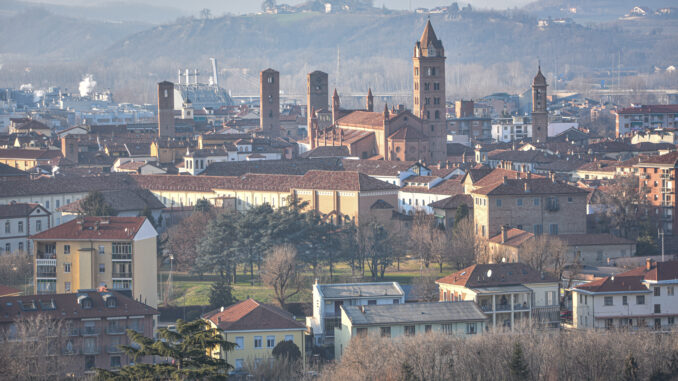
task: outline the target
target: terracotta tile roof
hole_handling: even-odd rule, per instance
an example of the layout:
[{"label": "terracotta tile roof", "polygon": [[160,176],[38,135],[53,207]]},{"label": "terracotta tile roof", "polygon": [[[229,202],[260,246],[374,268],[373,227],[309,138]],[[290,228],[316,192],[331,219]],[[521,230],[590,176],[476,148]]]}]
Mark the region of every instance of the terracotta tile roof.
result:
[{"label": "terracotta tile roof", "polygon": [[[578,187],[563,183],[551,181],[550,179],[543,179],[532,178],[530,179],[508,179],[504,182],[499,183],[474,190],[472,193],[476,194],[491,195],[514,195],[537,194],[543,194],[547,195],[554,194],[588,194],[587,191]],[[527,183],[527,191],[524,189]]]},{"label": "terracotta tile roof", "polygon": [[674,151],[663,155],[659,155],[647,157],[640,159],[638,163],[633,166],[638,167],[649,167],[655,165],[667,165],[675,167],[678,163],[678,151]]},{"label": "terracotta tile roof", "polygon": [[251,298],[233,305],[222,310],[218,309],[207,313],[202,316],[205,319],[209,320],[221,329],[225,331],[256,330],[300,329],[305,329],[304,325],[296,321],[291,314],[279,308],[258,302]]},{"label": "terracotta tile roof", "polygon": [[98,152],[78,152],[78,165],[98,165],[109,166],[113,164],[114,158],[102,152],[96,151]]},{"label": "terracotta tile roof", "polygon": [[460,156],[465,153],[468,158],[474,158],[474,152],[473,148],[464,145],[459,143],[447,143],[447,156]]},{"label": "terracotta tile roof", "polygon": [[363,173],[352,171],[320,171],[314,170],[306,173],[303,177],[300,183],[295,185],[294,188],[303,189],[351,190],[356,191],[396,190],[399,189],[397,186],[383,181],[378,180]]},{"label": "terracotta tile roof", "polygon": [[574,171],[582,166],[588,162],[584,160],[574,159],[562,159],[547,163],[542,163],[535,165],[535,169],[550,171],[559,172],[570,172]]},{"label": "terracotta tile roof", "polygon": [[0,197],[15,197],[31,195],[59,194],[70,193],[77,193],[118,189],[136,188],[137,186],[128,174],[112,174],[111,175],[83,177],[83,176],[44,177],[33,180],[27,180],[5,181],[0,182]]},{"label": "terracotta tile roof", "polygon": [[480,166],[473,168],[472,168],[467,172],[467,176],[469,176],[470,177],[472,182],[474,183],[478,181],[492,172],[493,170],[490,166],[481,165]]},{"label": "terracotta tile roof", "polygon": [[16,127],[15,128],[15,129],[20,130],[50,130],[50,128],[46,125],[45,124],[35,120],[31,120]]},{"label": "terracotta tile roof", "polygon": [[147,164],[155,165],[155,162],[148,163],[144,161],[130,161],[125,163],[118,166],[118,170],[122,170],[133,171],[135,172],[140,168]]},{"label": "terracotta tile roof", "polygon": [[447,195],[451,196],[459,194],[463,194],[463,184],[457,179],[449,179],[442,182],[431,188],[416,186],[408,186],[401,188],[401,192],[405,192],[422,193],[442,195]]},{"label": "terracotta tile roof", "polygon": [[534,238],[534,234],[520,229],[512,228],[506,231],[507,238],[502,244],[502,235],[501,233],[489,239],[490,242],[501,244],[514,247],[518,247],[531,240]]},{"label": "terracotta tile roof", "polygon": [[635,241],[630,240],[608,234],[559,234],[557,238],[565,242],[566,245],[570,246],[607,245],[636,245]]},{"label": "terracotta tile roof", "polygon": [[384,118],[384,114],[380,112],[358,111],[353,111],[338,119],[335,123],[338,126],[345,126],[366,127],[374,129],[383,129]]},{"label": "terracotta tile roof", "polygon": [[526,264],[520,263],[500,263],[496,264],[477,264],[473,265],[437,280],[436,283],[456,285],[468,288],[519,285],[527,283],[534,283],[557,282],[557,279],[548,274],[541,274]]},{"label": "terracotta tile roof", "polygon": [[588,151],[596,153],[609,153],[630,152],[634,151],[633,146],[628,143],[617,141],[604,141],[588,145]]},{"label": "terracotta tile roof", "polygon": [[21,292],[21,290],[9,286],[1,285],[0,283],[0,297],[10,296],[19,295]]},{"label": "terracotta tile roof", "polygon": [[57,150],[28,149],[18,148],[9,148],[7,149],[0,149],[0,158],[5,159],[35,160],[48,160],[52,159],[56,156],[61,156],[61,151]]},{"label": "terracotta tile roof", "polygon": [[406,127],[401,128],[394,133],[389,136],[389,139],[400,140],[424,140],[426,137],[417,128],[409,126],[404,126]]},{"label": "terracotta tile roof", "polygon": [[621,109],[616,112],[621,115],[628,114],[638,114],[661,113],[678,113],[678,105],[643,105],[639,107],[630,107]]},{"label": "terracotta tile roof", "polygon": [[471,195],[462,194],[458,194],[432,203],[427,206],[439,209],[454,209],[458,208],[462,204],[466,204],[471,210],[473,207],[473,201]]},{"label": "terracotta tile roof", "polygon": [[240,176],[247,173],[274,174],[302,175],[311,170],[340,170],[343,168],[342,161],[337,158],[316,158],[312,159],[280,160],[245,161],[233,162],[217,162],[209,164],[203,173],[197,177],[208,176]]},{"label": "terracotta tile roof", "polygon": [[674,260],[674,261],[657,262],[651,261],[649,271],[647,266],[642,266],[626,272],[617,275],[621,276],[641,276],[646,280],[654,281],[673,280],[678,280],[678,261]]},{"label": "terracotta tile roof", "polygon": [[373,176],[398,176],[400,173],[408,170],[417,163],[413,161],[391,161],[369,160],[365,160],[343,159],[341,162],[345,170],[356,171]]},{"label": "terracotta tile roof", "polygon": [[660,143],[646,142],[637,143],[632,145],[633,148],[632,151],[641,152],[652,152],[662,150],[676,150],[676,145],[669,143]]},{"label": "terracotta tile roof", "polygon": [[[0,322],[6,323],[14,321],[19,317],[34,314],[42,314],[60,319],[77,319],[130,316],[147,316],[158,315],[158,310],[115,291],[100,292],[91,290],[87,290],[79,293],[12,296],[0,298]],[[78,302],[78,297],[82,295],[88,296],[92,302],[92,308],[84,310]],[[103,297],[107,293],[113,295],[117,300],[117,307],[113,308],[107,307]],[[22,304],[34,305],[35,309],[30,311],[22,308]]]},{"label": "terracotta tile roof", "polygon": [[607,172],[615,172],[616,168],[619,163],[618,161],[610,160],[599,160],[592,162],[586,163],[577,168],[577,171],[586,171]]},{"label": "terracotta tile roof", "polygon": [[622,292],[649,292],[648,288],[642,283],[644,277],[640,276],[623,276],[619,274],[614,276],[610,276],[599,279],[574,287],[574,289],[597,293]]},{"label": "terracotta tile roof", "polygon": [[337,157],[341,158],[345,157],[350,156],[349,150],[347,146],[341,145],[343,146],[321,146],[311,150],[298,155],[302,158],[316,158]]},{"label": "terracotta tile roof", "polygon": [[30,175],[27,172],[20,170],[8,165],[1,163],[0,164],[0,177],[26,177]]},{"label": "terracotta tile roof", "polygon": [[36,208],[40,207],[45,214],[47,215],[51,214],[39,205],[40,204],[31,203],[13,203],[15,204],[0,205],[0,218],[12,218],[25,217],[32,213]]},{"label": "terracotta tile roof", "polygon": [[488,160],[494,160],[516,162],[539,163],[547,163],[555,161],[557,157],[545,153],[538,150],[521,151],[507,150],[499,150],[488,153]]},{"label": "terracotta tile roof", "polygon": [[184,156],[185,157],[202,158],[218,156],[222,157],[224,156],[228,156],[228,150],[221,148],[214,148],[210,149],[199,149],[195,150]]},{"label": "terracotta tile roof", "polygon": [[[142,211],[147,207],[152,210],[162,209],[165,207],[148,189],[128,189],[105,191],[101,192],[104,198],[106,204],[118,213],[129,211]],[[58,208],[58,211],[62,212],[79,213],[81,205],[84,198]]]},{"label": "terracotta tile roof", "polygon": [[78,218],[54,227],[47,230],[31,236],[31,239],[40,240],[132,240],[146,220],[146,217],[83,217],[82,219]]},{"label": "terracotta tile roof", "polygon": [[440,40],[438,40],[431,23],[430,20],[428,20],[419,42],[420,42],[422,49],[426,49],[430,45],[431,45],[439,49],[443,48],[442,44]]}]

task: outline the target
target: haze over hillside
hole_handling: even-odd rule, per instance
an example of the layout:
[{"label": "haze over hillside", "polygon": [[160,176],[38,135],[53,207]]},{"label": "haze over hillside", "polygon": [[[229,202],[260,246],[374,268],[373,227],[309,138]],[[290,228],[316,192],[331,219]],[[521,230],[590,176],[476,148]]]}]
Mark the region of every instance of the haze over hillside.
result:
[{"label": "haze over hillside", "polygon": [[[305,84],[305,74],[315,69],[330,73],[330,83],[344,93],[360,93],[371,87],[378,93],[410,93],[412,47],[419,37],[428,16],[404,11],[384,11],[378,8],[368,13],[334,14],[306,13],[270,15],[227,16],[216,18],[182,18],[168,24],[153,27],[139,23],[103,23],[53,14],[45,10],[31,10],[0,16],[0,34],[16,36],[5,44],[0,52],[0,81],[8,86],[31,82],[35,86],[57,85],[74,88],[83,73],[93,73],[100,87],[111,87],[118,100],[153,102],[153,83],[167,79],[176,81],[177,69],[186,67],[208,72],[208,57],[215,57],[220,61],[222,85],[236,94],[258,94],[258,71],[270,67],[280,70],[283,91],[302,94]],[[527,88],[539,58],[553,88],[563,87],[555,82],[556,75],[563,81],[600,71],[621,69],[647,73],[655,66],[664,67],[678,62],[678,45],[675,20],[653,19],[651,23],[631,22],[591,25],[553,23],[547,27],[539,27],[537,17],[524,11],[463,11],[454,13],[429,15],[446,48],[449,98],[476,97],[495,91],[521,92]],[[565,0],[543,0],[539,12],[563,5]],[[600,0],[594,3],[602,7],[609,0]]]}]

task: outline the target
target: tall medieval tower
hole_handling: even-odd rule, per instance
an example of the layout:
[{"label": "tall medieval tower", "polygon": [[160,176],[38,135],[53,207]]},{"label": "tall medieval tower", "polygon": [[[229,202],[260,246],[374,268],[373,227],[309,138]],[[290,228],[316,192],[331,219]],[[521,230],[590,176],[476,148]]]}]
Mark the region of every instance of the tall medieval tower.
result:
[{"label": "tall medieval tower", "polygon": [[329,111],[328,101],[329,95],[328,74],[320,71],[315,71],[307,75],[307,120],[308,132],[310,135],[313,113],[321,110],[325,111]]},{"label": "tall medieval tower", "polygon": [[416,44],[414,48],[413,64],[414,76],[414,92],[413,113],[423,120],[424,135],[429,137],[429,145],[431,153],[431,162],[436,163],[446,161],[446,137],[447,133],[446,110],[445,81],[445,61],[444,48],[441,41],[437,38],[429,19],[420,40]]},{"label": "tall medieval tower", "polygon": [[176,132],[175,128],[174,111],[174,84],[171,82],[166,81],[158,83],[158,134],[160,138],[170,138],[175,137]]},{"label": "tall medieval tower", "polygon": [[532,86],[532,142],[546,142],[548,135],[548,122],[547,99],[547,85],[546,80],[539,67],[537,75],[534,78]]},{"label": "tall medieval tower", "polygon": [[279,72],[269,68],[260,73],[260,127],[263,133],[269,137],[279,137],[281,133],[280,121]]}]

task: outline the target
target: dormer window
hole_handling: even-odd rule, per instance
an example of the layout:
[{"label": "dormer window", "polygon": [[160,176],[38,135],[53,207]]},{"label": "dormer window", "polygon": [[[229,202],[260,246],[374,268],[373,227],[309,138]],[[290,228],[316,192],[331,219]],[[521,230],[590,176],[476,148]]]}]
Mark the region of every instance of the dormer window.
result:
[{"label": "dormer window", "polygon": [[92,301],[89,299],[84,299],[81,304],[82,308],[85,309],[91,309],[92,307]]},{"label": "dormer window", "polygon": [[106,307],[109,308],[116,308],[117,306],[117,299],[114,297],[109,297],[106,301]]}]

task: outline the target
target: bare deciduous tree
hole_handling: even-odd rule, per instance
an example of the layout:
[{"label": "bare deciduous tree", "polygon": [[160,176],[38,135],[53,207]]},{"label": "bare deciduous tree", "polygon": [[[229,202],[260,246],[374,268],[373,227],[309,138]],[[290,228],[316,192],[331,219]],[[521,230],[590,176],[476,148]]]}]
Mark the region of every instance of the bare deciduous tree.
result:
[{"label": "bare deciduous tree", "polygon": [[554,275],[561,276],[566,260],[566,252],[567,248],[566,244],[555,236],[542,235],[526,243],[521,251],[520,258],[520,262],[526,263],[539,272],[546,271],[552,271]]},{"label": "bare deciduous tree", "polygon": [[300,287],[298,269],[298,264],[296,258],[296,249],[290,245],[275,246],[266,258],[261,269],[261,276],[264,283],[274,289],[275,298],[282,309],[285,307],[285,302],[291,297],[300,292]]},{"label": "bare deciduous tree", "polygon": [[3,343],[0,347],[0,373],[3,379],[12,380],[30,380],[63,379],[69,374],[74,372],[75,366],[72,356],[63,355],[68,349],[68,334],[65,330],[66,326],[63,321],[54,319],[43,314],[33,314],[29,316],[21,317],[8,327],[1,335]]}]

